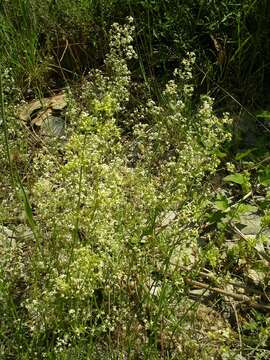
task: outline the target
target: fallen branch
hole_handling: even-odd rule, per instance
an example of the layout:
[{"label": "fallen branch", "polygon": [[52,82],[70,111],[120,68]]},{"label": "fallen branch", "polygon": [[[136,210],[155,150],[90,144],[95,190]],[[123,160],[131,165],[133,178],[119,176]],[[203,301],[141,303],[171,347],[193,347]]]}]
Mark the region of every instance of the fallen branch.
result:
[{"label": "fallen branch", "polygon": [[234,293],[215,287],[211,287],[210,285],[197,281],[193,280],[189,278],[184,279],[188,284],[198,288],[204,289],[224,295],[232,298],[236,300],[244,303],[253,308],[270,312],[270,305],[260,304],[261,303],[256,303],[249,297],[247,295]]},{"label": "fallen branch", "polygon": [[[265,296],[265,293],[251,286],[247,286],[238,282],[233,281],[229,281],[226,283],[235,287],[243,289],[248,292],[254,294],[262,296]],[[207,279],[208,280],[216,281],[217,277],[215,274],[209,271],[209,272],[198,271],[196,274],[203,278]],[[184,266],[180,266],[180,268],[181,270],[190,272],[192,269]]]}]

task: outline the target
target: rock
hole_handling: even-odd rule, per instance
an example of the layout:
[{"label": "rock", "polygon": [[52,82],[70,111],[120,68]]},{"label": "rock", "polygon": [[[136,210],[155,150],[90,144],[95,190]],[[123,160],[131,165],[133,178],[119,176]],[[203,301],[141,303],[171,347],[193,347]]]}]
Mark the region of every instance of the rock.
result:
[{"label": "rock", "polygon": [[48,109],[60,111],[64,110],[64,109],[67,105],[67,103],[65,99],[65,94],[63,93],[48,98],[44,98],[40,100],[34,100],[26,104],[25,104],[18,109],[18,116],[20,120],[26,122],[35,118],[42,113],[46,112]]},{"label": "rock", "polygon": [[62,117],[58,117],[51,115],[44,120],[42,125],[41,134],[52,137],[57,137],[57,138],[61,137],[65,135],[65,121]]},{"label": "rock", "polygon": [[258,235],[261,230],[261,218],[257,214],[251,213],[244,213],[239,216],[239,221],[236,221],[241,224],[241,229],[240,227],[241,232],[245,235]]},{"label": "rock", "polygon": [[40,100],[34,100],[27,104],[26,104],[19,108],[18,115],[19,119],[24,122],[28,122],[32,126],[38,127],[40,130],[40,135],[51,137],[61,137],[65,135],[65,120],[63,114],[67,104],[64,93],[47,98],[44,98]]},{"label": "rock", "polygon": [[247,270],[247,275],[250,280],[257,286],[260,286],[258,285],[263,284],[266,277],[266,273],[258,270],[252,269],[251,268]]},{"label": "rock", "polygon": [[[263,237],[263,241],[258,241],[258,242],[255,247],[258,251],[263,252],[265,251],[265,248],[270,248],[270,229],[263,229],[261,223],[261,217],[255,213],[251,213],[250,212],[239,215],[239,220],[235,221],[233,221],[236,226],[241,232],[244,236],[251,238],[251,237],[255,238],[258,237],[258,240]],[[238,239],[238,235],[236,233],[235,238],[237,237]]]},{"label": "rock", "polygon": [[0,226],[0,248],[15,248],[16,244],[15,236],[15,232],[9,229],[8,227],[4,226]]},{"label": "rock", "polygon": [[162,218],[160,226],[163,228],[163,227],[167,227],[169,225],[176,219],[177,215],[175,211],[168,211],[167,213],[163,215],[163,220]]}]

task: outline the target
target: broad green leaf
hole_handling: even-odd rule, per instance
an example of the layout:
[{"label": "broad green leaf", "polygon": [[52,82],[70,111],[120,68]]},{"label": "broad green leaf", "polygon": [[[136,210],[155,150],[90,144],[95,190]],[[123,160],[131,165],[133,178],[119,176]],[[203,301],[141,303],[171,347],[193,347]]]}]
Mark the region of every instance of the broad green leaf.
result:
[{"label": "broad green leaf", "polygon": [[229,206],[229,202],[226,196],[218,194],[217,197],[217,198],[214,204],[215,204],[215,208],[218,210],[225,211]]},{"label": "broad green leaf", "polygon": [[261,185],[265,186],[269,186],[270,184],[270,166],[266,166],[260,174],[259,177],[259,181]]},{"label": "broad green leaf", "polygon": [[251,148],[253,149],[249,149],[245,151],[237,153],[235,157],[236,160],[240,160],[246,157],[252,153],[252,152],[256,150],[256,148]]},{"label": "broad green leaf", "polygon": [[228,154],[219,150],[217,150],[216,153],[217,156],[222,159],[223,157],[224,159],[227,155]]},{"label": "broad green leaf", "polygon": [[223,180],[227,182],[232,182],[241,185],[245,184],[248,180],[247,176],[244,174],[239,173],[236,173],[229,175],[223,178]]},{"label": "broad green leaf", "polygon": [[253,213],[257,211],[258,209],[257,207],[249,204],[245,204],[244,203],[240,204],[237,208],[237,213],[238,215],[246,213]]},{"label": "broad green leaf", "polygon": [[262,112],[255,117],[259,118],[263,118],[269,120],[270,120],[270,111],[264,111]]}]

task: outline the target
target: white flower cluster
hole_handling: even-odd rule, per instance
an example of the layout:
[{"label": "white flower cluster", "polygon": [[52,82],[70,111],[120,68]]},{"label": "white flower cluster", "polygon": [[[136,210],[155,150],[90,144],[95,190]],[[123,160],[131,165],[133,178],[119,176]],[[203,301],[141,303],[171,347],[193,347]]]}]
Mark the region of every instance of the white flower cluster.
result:
[{"label": "white flower cluster", "polygon": [[16,85],[13,73],[13,69],[11,68],[4,67],[2,72],[1,75],[1,84],[2,88],[1,90],[3,93],[5,106],[8,106],[10,100],[17,100],[21,97],[20,90]]},{"label": "white flower cluster", "polygon": [[163,315],[166,320],[164,327],[176,321],[173,306],[181,301],[183,280],[175,270],[178,264],[187,265],[195,261],[199,255],[197,243],[199,231],[199,219],[205,208],[209,190],[207,176],[215,171],[219,163],[218,150],[230,135],[226,128],[229,123],[228,115],[218,118],[214,113],[211,98],[204,96],[197,107],[193,103],[192,67],[195,59],[192,53],[182,62],[182,67],[174,72],[175,77],[166,86],[160,104],[150,99],[132,113],[138,116],[131,136],[124,140],[116,119],[129,98],[130,73],[126,61],[135,55],[131,46],[133,26],[129,24],[123,27],[114,24],[111,36],[111,49],[106,59],[107,72],[94,71],[83,87],[81,100],[85,107],[83,111],[79,111],[71,98],[69,113],[72,131],[60,154],[56,153],[36,157],[33,166],[36,172],[43,169],[31,192],[31,199],[34,203],[35,217],[44,235],[42,245],[48,267],[42,261],[35,264],[40,277],[39,282],[29,285],[31,296],[24,302],[29,316],[27,325],[33,333],[41,334],[48,329],[56,336],[55,352],[60,352],[69,347],[72,342],[84,336],[92,336],[132,328],[140,328],[142,333],[155,327],[159,315],[158,302],[167,301],[170,305]]},{"label": "white flower cluster", "polygon": [[117,23],[113,23],[110,33],[110,44],[109,42],[110,49],[110,53],[109,57],[112,57],[124,59],[131,59],[137,56],[132,45],[133,39],[133,34],[136,28],[132,25],[133,21],[133,18],[129,16],[127,25],[121,26]]}]

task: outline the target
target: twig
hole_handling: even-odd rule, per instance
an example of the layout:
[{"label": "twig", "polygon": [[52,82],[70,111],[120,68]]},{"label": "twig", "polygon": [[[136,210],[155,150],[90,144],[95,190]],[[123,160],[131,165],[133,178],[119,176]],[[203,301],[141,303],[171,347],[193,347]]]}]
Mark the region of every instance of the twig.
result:
[{"label": "twig", "polygon": [[235,304],[234,304],[232,300],[230,300],[231,305],[233,309],[235,315],[236,325],[237,323],[237,328],[239,339],[240,351],[240,355],[242,355],[242,349],[243,347],[242,338],[240,325],[238,315]]},{"label": "twig", "polygon": [[[251,286],[248,286],[248,287],[243,284],[233,281],[227,281],[228,284],[238,288],[241,288],[253,294],[264,296],[266,295],[265,292],[259,290]],[[216,275],[213,273],[209,271],[208,273],[201,271],[195,272],[201,277],[210,280],[216,280]],[[179,266],[181,270],[189,272],[193,270],[187,267],[180,265],[182,266]]]},{"label": "twig", "polygon": [[249,306],[256,309],[268,311],[270,312],[270,306],[268,305],[253,302],[251,298],[246,295],[243,294],[233,293],[220,288],[215,287],[211,287],[210,285],[197,281],[193,280],[189,278],[186,278],[185,281],[189,284],[198,288],[206,289],[232,298],[238,301],[245,303]]},{"label": "twig", "polygon": [[63,59],[69,45],[67,38],[66,40],[66,44],[63,52],[59,61],[61,62],[59,63],[61,63]]},{"label": "twig", "polygon": [[[243,240],[247,241],[249,239],[235,226],[236,225],[232,223],[230,224],[232,228]],[[265,252],[257,250],[254,246],[254,249],[261,258],[262,260],[262,258],[268,262],[268,263],[270,262],[270,258]]]}]

